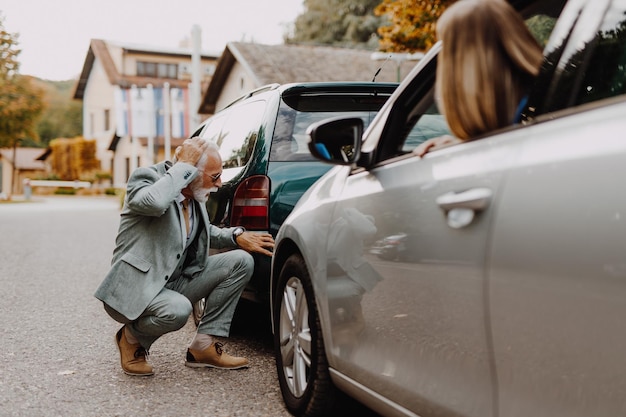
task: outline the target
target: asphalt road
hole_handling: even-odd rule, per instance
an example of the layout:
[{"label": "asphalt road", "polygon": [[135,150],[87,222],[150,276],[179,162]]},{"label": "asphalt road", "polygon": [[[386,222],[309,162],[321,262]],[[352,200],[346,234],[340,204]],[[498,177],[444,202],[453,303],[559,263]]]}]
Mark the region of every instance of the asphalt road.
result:
[{"label": "asphalt road", "polygon": [[244,416],[290,416],[283,405],[276,376],[268,317],[264,310],[254,305],[240,304],[226,349],[234,354],[248,357],[252,363],[249,369],[235,371],[192,369],[184,366],[184,354],[195,330],[192,319],[180,331],[166,335],[157,341],[151,349],[151,362],[156,369],[153,377],[128,377],[121,370],[114,335],[120,325],[109,318],[92,294],[108,269],[119,219],[119,199],[110,197],[83,197],[69,196],[33,200],[27,203],[0,203],[0,316],[2,320],[0,331],[0,416]]}]

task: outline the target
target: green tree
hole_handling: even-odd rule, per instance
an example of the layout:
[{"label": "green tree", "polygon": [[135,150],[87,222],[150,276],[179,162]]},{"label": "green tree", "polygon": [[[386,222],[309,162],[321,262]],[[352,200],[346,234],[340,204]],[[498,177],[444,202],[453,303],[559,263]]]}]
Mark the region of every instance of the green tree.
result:
[{"label": "green tree", "polygon": [[427,50],[436,40],[435,26],[438,19],[446,8],[457,0],[384,0],[375,8],[374,13],[378,16],[385,16],[388,20],[389,24],[378,28],[378,35],[380,36],[379,49],[386,52],[415,52]]},{"label": "green tree", "polygon": [[25,138],[38,139],[34,128],[38,117],[43,109],[42,91],[32,85],[31,78],[19,75],[19,63],[17,57],[21,51],[17,49],[18,41],[18,35],[7,32],[4,26],[4,16],[0,15],[0,147],[7,147],[14,146],[20,140]]},{"label": "green tree", "polygon": [[77,80],[57,81],[52,81],[36,79],[34,83],[45,92],[44,96],[45,108],[38,121],[36,126],[36,130],[40,139],[40,146],[46,147],[52,139],[63,137],[66,138],[80,136],[82,133],[82,107],[81,103],[72,99],[73,90]]},{"label": "green tree", "polygon": [[374,15],[373,10],[381,0],[304,0],[305,11],[295,19],[292,36],[285,36],[285,43],[327,45],[376,49],[378,43],[377,30],[384,20]]},{"label": "green tree", "polygon": [[554,27],[556,22],[555,18],[543,15],[536,15],[525,21],[529,29],[534,36],[542,47],[545,47],[548,41],[550,35]]}]

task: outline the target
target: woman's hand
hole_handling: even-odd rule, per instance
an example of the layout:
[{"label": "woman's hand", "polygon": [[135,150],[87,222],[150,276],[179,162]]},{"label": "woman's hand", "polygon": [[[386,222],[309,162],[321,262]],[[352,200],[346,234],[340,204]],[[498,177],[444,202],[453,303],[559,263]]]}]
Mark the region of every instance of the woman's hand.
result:
[{"label": "woman's hand", "polygon": [[429,139],[417,146],[412,152],[416,155],[421,157],[430,151],[439,148],[463,142],[459,139],[449,135],[445,135],[438,137]]},{"label": "woman's hand", "polygon": [[274,247],[274,240],[270,233],[260,233],[245,231],[236,238],[236,243],[240,248],[249,252],[254,252],[266,255],[271,257],[273,255],[272,251]]}]

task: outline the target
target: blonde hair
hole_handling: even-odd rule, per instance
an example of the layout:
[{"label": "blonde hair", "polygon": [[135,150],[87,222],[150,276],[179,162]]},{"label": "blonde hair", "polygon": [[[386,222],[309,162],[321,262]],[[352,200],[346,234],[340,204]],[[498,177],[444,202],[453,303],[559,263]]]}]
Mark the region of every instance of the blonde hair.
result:
[{"label": "blonde hair", "polygon": [[542,49],[528,29],[520,15],[504,0],[460,0],[445,11],[437,22],[437,33],[442,42],[442,48],[438,58],[437,81],[437,96],[452,133],[462,140],[467,140],[492,130],[510,125],[513,120],[521,99],[527,94],[533,80],[538,73],[543,58]]}]

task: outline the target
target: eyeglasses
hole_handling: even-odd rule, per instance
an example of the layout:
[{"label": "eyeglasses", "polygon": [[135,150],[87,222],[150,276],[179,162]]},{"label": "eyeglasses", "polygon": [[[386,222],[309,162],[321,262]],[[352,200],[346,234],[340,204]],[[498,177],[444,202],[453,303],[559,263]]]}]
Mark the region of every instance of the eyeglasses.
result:
[{"label": "eyeglasses", "polygon": [[212,180],[213,182],[217,182],[221,176],[222,174],[222,172],[219,173],[215,175],[209,175],[209,176]]}]

